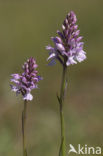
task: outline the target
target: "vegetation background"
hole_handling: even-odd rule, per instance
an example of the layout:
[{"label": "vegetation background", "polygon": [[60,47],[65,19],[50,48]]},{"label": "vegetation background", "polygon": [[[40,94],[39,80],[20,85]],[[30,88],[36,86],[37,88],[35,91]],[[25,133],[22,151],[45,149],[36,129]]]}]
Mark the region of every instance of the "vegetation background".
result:
[{"label": "vegetation background", "polygon": [[25,62],[27,58],[32,56],[35,57],[39,65],[38,69],[40,74],[45,79],[39,83],[39,89],[32,92],[34,96],[34,101],[28,103],[27,131],[28,143],[28,156],[58,156],[58,151],[60,143],[60,131],[59,110],[59,106],[56,97],[56,93],[59,92],[62,72],[61,66],[57,62],[57,65],[52,67],[48,67],[46,60],[48,56],[48,52],[45,50],[45,46],[52,43],[50,39],[51,36],[56,36],[56,30],[61,29],[61,25],[68,12],[72,10],[77,14],[79,28],[81,31],[81,35],[84,36],[85,50],[87,53],[87,61],[68,67],[68,77],[69,81],[64,110],[65,112],[66,141],[67,147],[67,151],[68,153],[70,143],[77,147],[77,144],[92,146],[103,146],[103,16],[103,0],[51,0],[11,0],[0,0],[0,74],[0,145],[0,156],[22,156],[21,122],[21,114],[23,107],[23,102],[20,96],[16,97],[14,93],[11,92],[10,86],[10,74],[21,72],[21,65]]}]

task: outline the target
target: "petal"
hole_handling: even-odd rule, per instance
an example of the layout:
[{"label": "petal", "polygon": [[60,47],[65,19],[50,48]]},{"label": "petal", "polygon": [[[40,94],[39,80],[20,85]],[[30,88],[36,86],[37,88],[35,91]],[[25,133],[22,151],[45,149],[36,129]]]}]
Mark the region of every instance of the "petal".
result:
[{"label": "petal", "polygon": [[64,51],[63,50],[62,55],[68,56],[68,53]]},{"label": "petal", "polygon": [[47,47],[46,45],[46,50],[50,50],[51,51],[55,49],[49,45]]},{"label": "petal", "polygon": [[39,66],[36,64],[34,64],[33,67],[35,69]]},{"label": "petal", "polygon": [[13,85],[9,85],[11,86],[11,90],[15,92],[19,91],[18,90],[18,87]]},{"label": "petal", "polygon": [[62,41],[60,37],[51,37],[52,41],[55,43],[62,43]]},{"label": "petal", "polygon": [[23,83],[27,83],[27,79],[23,76],[22,79],[21,79]]},{"label": "petal", "polygon": [[80,62],[84,61],[86,58],[86,54],[85,56],[86,53],[82,50],[81,50],[76,57],[77,61]]},{"label": "petal", "polygon": [[32,94],[28,93],[23,97],[24,100],[31,101],[33,98]]},{"label": "petal", "polygon": [[84,38],[81,36],[77,38],[77,42],[79,42]]},{"label": "petal", "polygon": [[18,74],[12,74],[11,76],[15,79],[20,79],[20,75]]},{"label": "petal", "polygon": [[15,79],[11,79],[10,81],[15,83],[18,84],[19,82],[19,81]]},{"label": "petal", "polygon": [[56,54],[55,53],[51,53],[49,57],[48,56],[47,61],[50,59],[54,58],[55,56],[56,58]]},{"label": "petal", "polygon": [[56,48],[60,51],[65,51],[65,49],[63,45],[63,44],[58,43],[60,44],[56,43]]},{"label": "petal", "polygon": [[72,64],[77,64],[77,63],[74,59],[72,55],[71,57],[69,57],[66,63],[67,67],[68,66]]},{"label": "petal", "polygon": [[83,47],[84,43],[85,42],[79,42],[78,44],[77,42],[77,47]]}]

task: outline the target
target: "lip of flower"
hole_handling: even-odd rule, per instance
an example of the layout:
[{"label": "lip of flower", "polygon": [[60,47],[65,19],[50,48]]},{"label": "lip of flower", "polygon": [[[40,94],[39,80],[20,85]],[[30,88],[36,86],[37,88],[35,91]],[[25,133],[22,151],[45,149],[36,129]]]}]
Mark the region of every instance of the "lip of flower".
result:
[{"label": "lip of flower", "polygon": [[33,100],[33,97],[31,93],[26,93],[28,94],[24,94],[26,95],[22,98],[25,100],[29,101]]},{"label": "lip of flower", "polygon": [[18,90],[18,88],[16,86],[12,85],[10,85],[12,90],[12,91],[17,92]]},{"label": "lip of flower", "polygon": [[77,58],[78,62],[81,62],[86,59],[86,54],[85,56],[86,52],[85,52],[82,50],[81,50],[76,57],[76,60]]},{"label": "lip of flower", "polygon": [[72,64],[76,64],[78,63],[74,60],[73,56],[70,56],[67,61],[66,64],[68,66]]}]

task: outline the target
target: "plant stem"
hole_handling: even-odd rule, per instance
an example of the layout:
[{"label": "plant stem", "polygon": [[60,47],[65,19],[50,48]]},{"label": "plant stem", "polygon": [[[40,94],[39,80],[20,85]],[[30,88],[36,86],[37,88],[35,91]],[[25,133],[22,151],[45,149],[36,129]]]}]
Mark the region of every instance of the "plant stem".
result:
[{"label": "plant stem", "polygon": [[61,84],[60,97],[58,99],[60,106],[60,115],[61,129],[61,145],[59,153],[59,156],[65,156],[66,154],[65,147],[66,149],[65,145],[66,147],[65,142],[65,135],[64,120],[63,108],[64,96],[66,84],[66,73],[67,69],[66,65],[63,65],[63,69],[62,78]]},{"label": "plant stem", "polygon": [[24,108],[22,114],[22,132],[23,146],[23,156],[27,156],[26,142],[26,132],[25,134],[26,123],[27,109],[27,101],[25,99],[24,104]]}]

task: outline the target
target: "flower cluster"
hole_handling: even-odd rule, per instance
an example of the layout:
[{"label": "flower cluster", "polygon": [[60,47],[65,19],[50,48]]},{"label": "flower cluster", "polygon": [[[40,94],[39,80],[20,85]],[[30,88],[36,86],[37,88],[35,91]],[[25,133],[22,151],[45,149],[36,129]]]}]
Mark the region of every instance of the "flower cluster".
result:
[{"label": "flower cluster", "polygon": [[23,73],[21,75],[17,74],[13,74],[11,75],[12,77],[11,82],[14,82],[15,84],[16,85],[11,85],[12,91],[17,92],[15,93],[19,94],[21,93],[23,97],[23,100],[28,100],[26,101],[30,100],[30,102],[33,98],[32,93],[31,95],[31,90],[37,88],[38,88],[37,84],[39,80],[43,79],[41,77],[37,75],[38,73],[39,72],[35,69],[39,66],[36,63],[35,59],[31,57],[32,58],[28,59],[26,63],[25,62],[22,68],[23,68]]},{"label": "flower cluster", "polygon": [[84,50],[83,49],[83,42],[81,42],[82,38],[83,37],[79,36],[80,31],[78,29],[78,25],[76,25],[77,19],[75,14],[72,10],[67,16],[63,23],[62,28],[62,32],[58,31],[57,30],[58,35],[57,37],[53,37],[51,38],[54,43],[54,47],[48,46],[45,48],[50,51],[48,59],[49,60],[50,58],[51,62],[49,63],[54,63],[56,58],[58,60],[59,60],[61,64],[68,66],[72,64],[77,64],[77,60],[79,62],[81,62],[86,59],[86,54]]}]

